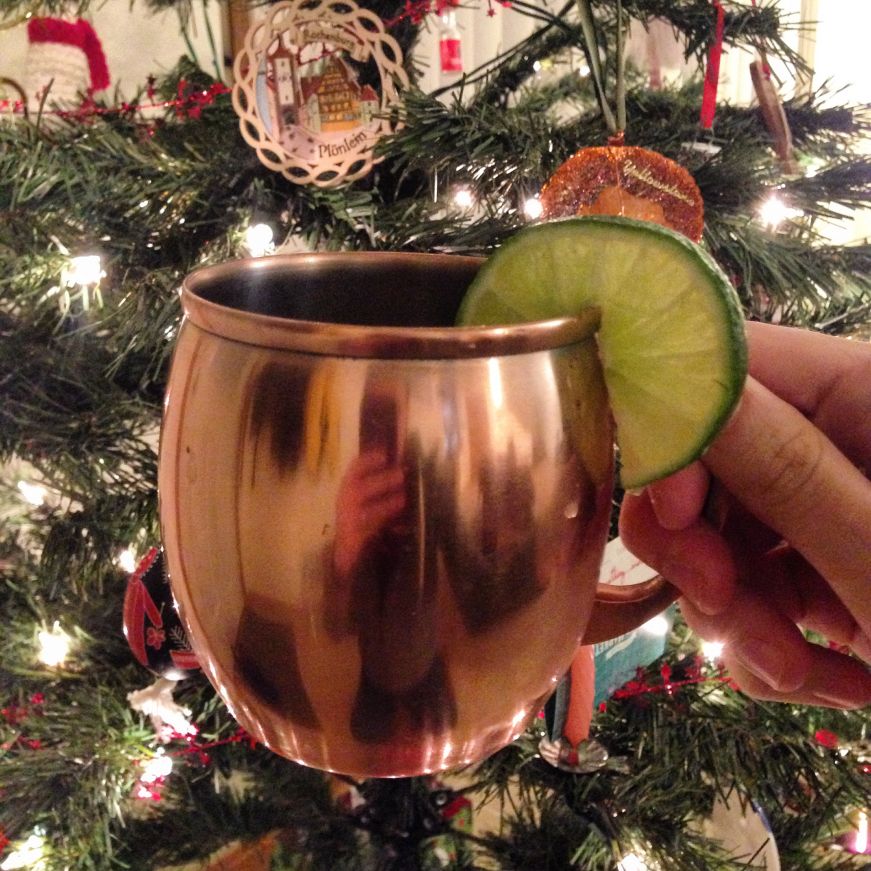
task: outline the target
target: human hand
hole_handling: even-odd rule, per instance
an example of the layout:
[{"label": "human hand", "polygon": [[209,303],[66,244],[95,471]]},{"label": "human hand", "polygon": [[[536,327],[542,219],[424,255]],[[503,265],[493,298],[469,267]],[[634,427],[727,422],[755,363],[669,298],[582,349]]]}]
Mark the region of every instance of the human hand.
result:
[{"label": "human hand", "polygon": [[405,472],[401,466],[392,464],[384,450],[372,449],[361,454],[351,463],[343,480],[337,500],[337,525],[333,556],[334,567],[340,577],[350,576],[365,553],[391,525],[401,518],[406,505]]},{"label": "human hand", "polygon": [[[757,698],[849,708],[871,705],[871,572],[871,483],[865,475],[871,468],[871,346],[802,330],[749,323],[750,376],[737,410],[700,461],[636,494],[626,494],[621,511],[620,536],[634,553],[669,579],[682,592],[681,609],[689,624],[703,638],[724,642],[724,662],[742,690]],[[807,642],[801,628],[819,632],[836,645],[847,646],[855,656]]]}]

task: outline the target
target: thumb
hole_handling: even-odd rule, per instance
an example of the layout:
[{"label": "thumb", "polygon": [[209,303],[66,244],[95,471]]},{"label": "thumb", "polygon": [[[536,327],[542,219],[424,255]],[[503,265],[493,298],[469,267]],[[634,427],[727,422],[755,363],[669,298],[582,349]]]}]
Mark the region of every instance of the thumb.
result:
[{"label": "thumb", "polygon": [[737,410],[702,459],[711,472],[749,511],[781,535],[823,576],[867,633],[871,621],[871,484],[819,429],[792,406],[750,377]]}]

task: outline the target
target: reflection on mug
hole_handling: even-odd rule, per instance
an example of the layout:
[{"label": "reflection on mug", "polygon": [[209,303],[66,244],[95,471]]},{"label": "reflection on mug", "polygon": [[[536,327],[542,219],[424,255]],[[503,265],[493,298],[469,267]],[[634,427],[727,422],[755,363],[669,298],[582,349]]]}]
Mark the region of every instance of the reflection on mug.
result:
[{"label": "reflection on mug", "polygon": [[[269,452],[270,466],[278,470],[279,474],[291,472],[297,467],[301,459],[304,441],[309,375],[306,371],[276,362],[271,362],[263,366],[252,385],[249,424],[252,444],[259,450],[264,439]],[[256,455],[251,462],[252,486],[257,482],[252,479],[258,468]]]},{"label": "reflection on mug", "polygon": [[351,633],[357,634],[362,670],[351,716],[351,734],[361,742],[384,742],[398,737],[404,732],[438,734],[456,723],[456,707],[443,658],[438,650],[436,597],[438,582],[435,548],[425,548],[423,464],[418,446],[403,442],[408,397],[391,384],[374,379],[367,385],[360,411],[359,454],[348,467],[337,496],[336,531],[332,555],[332,577],[327,589],[327,629],[335,636]]},{"label": "reflection on mug", "polygon": [[246,599],[234,647],[236,667],[240,675],[261,701],[296,724],[317,729],[319,722],[308,695],[300,671],[291,615],[282,615],[281,602],[259,595],[248,595]]},{"label": "reflection on mug", "polygon": [[442,522],[445,532],[441,537],[451,586],[466,628],[473,634],[490,629],[534,602],[545,589],[536,571],[537,549],[533,480],[529,470],[517,463],[513,443],[505,455],[493,460],[481,460],[476,474],[479,509],[474,515],[480,520],[475,526],[465,526],[445,510]]}]

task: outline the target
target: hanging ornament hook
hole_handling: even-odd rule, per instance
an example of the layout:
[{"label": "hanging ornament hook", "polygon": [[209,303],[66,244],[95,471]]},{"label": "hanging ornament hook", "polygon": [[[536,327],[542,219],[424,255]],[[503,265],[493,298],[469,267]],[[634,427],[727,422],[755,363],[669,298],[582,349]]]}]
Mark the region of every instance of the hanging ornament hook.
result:
[{"label": "hanging ornament hook", "polygon": [[604,120],[612,139],[617,137],[621,145],[627,121],[626,108],[625,65],[626,61],[624,17],[622,0],[616,2],[617,29],[616,38],[616,74],[614,108],[609,104],[606,91],[605,76],[599,52],[599,35],[590,0],[577,0],[582,32],[584,38],[582,48],[585,54],[592,79],[596,95]]}]

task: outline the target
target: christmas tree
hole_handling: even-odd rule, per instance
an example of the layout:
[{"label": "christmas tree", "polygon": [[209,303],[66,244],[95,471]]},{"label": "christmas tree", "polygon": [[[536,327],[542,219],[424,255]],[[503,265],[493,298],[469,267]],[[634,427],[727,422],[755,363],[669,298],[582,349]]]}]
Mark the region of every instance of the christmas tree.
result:
[{"label": "christmas tree", "polygon": [[[0,390],[2,634],[0,652],[0,869],[152,869],[197,861],[225,868],[727,869],[749,866],[709,823],[717,805],[737,829],[764,811],[784,869],[862,868],[858,842],[869,799],[868,714],[755,702],[740,694],[678,618],[664,654],[601,705],[591,726],[590,759],[555,766],[542,753],[546,719],[476,767],[444,776],[357,781],[298,765],[269,751],[239,729],[206,677],[187,660],[156,657],[168,634],[183,649],[176,625],[135,638],[136,584],[159,569],[158,446],[164,391],[181,313],[177,288],[195,267],[278,250],[384,250],[485,254],[534,219],[538,193],[557,168],[581,147],[604,145],[615,132],[688,168],[704,199],[704,245],[730,276],[748,317],[857,336],[871,323],[871,247],[828,242],[824,223],[866,205],[871,163],[860,147],[871,126],[868,106],[838,104],[837,95],[821,89],[778,102],[767,62],[808,72],[783,35],[788,25],[775,6],[701,0],[567,3],[561,8],[513,0],[509,12],[533,22],[529,36],[435,92],[421,91],[415,48],[433,18],[453,10],[449,3],[365,2],[399,46],[396,99],[370,165],[327,170],[320,180],[266,165],[243,133],[228,81],[188,60],[145,83],[134,99],[105,96],[91,38],[55,24],[32,39],[76,46],[90,57],[90,80],[62,95],[59,81],[39,97],[6,91],[0,98]],[[623,32],[656,19],[667,24],[700,73],[666,86],[625,60]],[[760,59],[762,106],[718,103],[711,69],[722,47],[747,49]],[[60,4],[2,1],[9,24],[58,14]],[[370,65],[353,94],[360,105],[385,86]],[[337,82],[343,70],[318,57],[319,75]],[[758,217],[765,202],[785,208],[778,220]],[[176,6],[183,22],[188,4],[154,1],[152,11]],[[464,824],[470,802],[478,821]],[[311,96],[302,77],[296,95]]]}]

